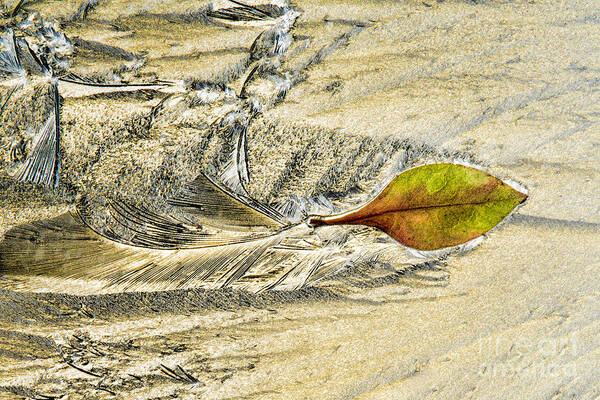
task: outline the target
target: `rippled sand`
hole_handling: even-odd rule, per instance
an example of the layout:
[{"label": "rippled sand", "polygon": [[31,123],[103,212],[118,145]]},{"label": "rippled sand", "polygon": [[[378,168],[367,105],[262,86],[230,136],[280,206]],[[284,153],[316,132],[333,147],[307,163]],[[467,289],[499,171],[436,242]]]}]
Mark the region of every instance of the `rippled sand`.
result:
[{"label": "rippled sand", "polygon": [[[503,178],[510,178],[529,188],[529,201],[473,251],[431,263],[398,249],[398,265],[393,271],[385,264],[354,265],[299,291],[253,294],[227,289],[211,291],[198,290],[85,297],[0,291],[0,393],[8,398],[47,395],[69,398],[158,398],[463,399],[594,399],[600,396],[596,369],[600,355],[600,281],[596,277],[600,262],[600,189],[598,77],[599,5],[595,2],[424,2],[297,1],[303,12],[296,23],[290,55],[277,70],[300,76],[280,103],[272,102],[270,81],[257,79],[248,91],[269,106],[248,126],[249,193],[266,202],[277,202],[293,194],[302,197],[325,195],[336,207],[348,207],[369,197],[369,190],[349,191],[350,181],[373,186],[400,162],[412,165],[435,159],[466,159]],[[86,76],[108,77],[116,71],[130,81],[195,78],[225,83],[238,95],[246,77],[250,46],[263,27],[233,29],[190,17],[207,3],[100,1],[84,21],[63,22],[62,31],[81,40],[72,70]],[[156,90],[82,97],[64,91],[63,113],[64,145],[68,148],[73,182],[87,185],[107,172],[86,167],[105,157],[131,161],[127,146],[141,146],[150,152],[164,145],[160,138],[168,137],[173,155],[190,139],[206,134],[206,115],[173,104],[150,125],[143,119],[166,94]],[[70,208],[68,194],[20,192],[9,180],[1,180],[2,233],[13,224],[59,214]],[[26,7],[46,17],[69,19],[81,4],[76,1],[36,2]],[[206,144],[203,162],[212,166],[224,140],[215,134]],[[137,57],[147,60],[140,69],[131,68]],[[371,165],[371,173],[360,173],[362,165]],[[99,158],[88,157],[93,147]]]}]

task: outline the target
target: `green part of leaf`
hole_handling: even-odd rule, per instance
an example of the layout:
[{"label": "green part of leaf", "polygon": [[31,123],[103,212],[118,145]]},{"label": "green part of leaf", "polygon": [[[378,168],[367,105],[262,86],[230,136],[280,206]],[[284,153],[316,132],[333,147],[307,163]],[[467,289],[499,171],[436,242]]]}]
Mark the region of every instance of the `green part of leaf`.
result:
[{"label": "green part of leaf", "polygon": [[480,236],[495,226],[511,212],[515,207],[526,199],[527,195],[516,190],[502,181],[480,170],[460,165],[447,163],[426,165],[406,171],[398,175],[374,200],[360,208],[343,214],[326,217],[313,217],[309,223],[316,226],[322,225],[357,224],[377,227],[404,245],[422,250],[433,250],[458,245]]}]

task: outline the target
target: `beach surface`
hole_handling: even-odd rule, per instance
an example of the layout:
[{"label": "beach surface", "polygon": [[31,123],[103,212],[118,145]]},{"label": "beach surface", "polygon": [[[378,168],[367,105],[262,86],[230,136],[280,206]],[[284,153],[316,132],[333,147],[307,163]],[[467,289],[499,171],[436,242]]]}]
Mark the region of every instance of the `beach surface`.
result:
[{"label": "beach surface", "polygon": [[[0,397],[91,399],[116,398],[155,399],[600,399],[600,157],[600,3],[569,1],[329,1],[297,0],[302,12],[293,30],[295,55],[284,62],[281,69],[301,74],[281,102],[267,108],[248,129],[249,193],[266,202],[294,192],[304,197],[346,150],[370,141],[408,140],[412,150],[424,146],[440,157],[465,159],[504,179],[512,179],[528,189],[529,199],[520,209],[473,250],[434,262],[416,262],[399,269],[355,265],[300,290],[253,294],[230,289],[135,293],[85,297],[0,291]],[[208,3],[100,0],[84,21],[64,23],[64,33],[85,42],[74,59],[74,72],[106,76],[122,64],[131,79],[222,79],[243,64],[261,27],[233,28],[210,24],[191,16]],[[81,135],[75,132],[105,131],[150,110],[163,96],[151,91],[108,98],[70,96],[65,85],[63,118],[66,146]],[[2,196],[2,232],[19,222],[58,214],[69,208],[59,202],[40,209],[15,209],[7,191]],[[34,2],[27,7],[43,16],[67,19],[80,7],[79,1]],[[103,58],[83,51],[99,52],[96,42],[111,46]],[[238,94],[245,74],[227,83]],[[289,174],[289,159],[300,165],[301,176]],[[135,73],[127,69],[140,56],[146,61]],[[163,123],[158,129],[177,131],[179,125]],[[340,148],[320,148],[329,140]]]}]

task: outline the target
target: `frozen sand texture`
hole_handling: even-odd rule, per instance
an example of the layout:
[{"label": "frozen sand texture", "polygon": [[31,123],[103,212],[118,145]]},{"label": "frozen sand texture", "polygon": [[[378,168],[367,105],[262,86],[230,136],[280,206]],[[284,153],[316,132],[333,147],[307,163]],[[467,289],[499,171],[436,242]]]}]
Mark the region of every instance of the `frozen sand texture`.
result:
[{"label": "frozen sand texture", "polygon": [[[512,178],[529,188],[529,200],[513,217],[472,252],[447,259],[444,264],[402,269],[401,276],[381,267],[356,267],[299,292],[252,295],[226,291],[82,298],[1,292],[0,384],[8,397],[63,393],[68,398],[108,398],[116,396],[135,398],[264,398],[359,399],[426,398],[594,399],[599,397],[600,317],[600,202],[598,51],[600,3],[594,2],[327,2],[297,1],[303,12],[296,25],[294,46],[305,48],[283,62],[282,71],[302,71],[301,78],[281,103],[269,108],[249,126],[248,149],[251,195],[271,203],[291,194],[310,197],[326,187],[335,204],[348,205],[336,198],[353,178],[333,167],[346,164],[353,173],[382,146],[410,165],[446,154],[473,159],[497,176]],[[122,64],[132,63],[127,53],[147,58],[135,77],[126,67],[122,75],[132,80],[198,78],[228,82],[239,95],[249,47],[262,28],[229,29],[189,17],[187,10],[202,10],[204,2],[99,2],[85,21],[66,24],[63,29],[70,36],[125,50],[98,58],[78,52],[72,69],[83,75],[109,76]],[[98,158],[123,160],[128,145],[154,150],[165,144],[165,136],[152,137],[152,131],[170,132],[193,143],[203,129],[199,115],[177,111],[160,115],[146,133],[143,123],[127,123],[144,117],[163,95],[152,91],[118,98],[66,98],[63,111],[64,144],[75,163],[66,167],[74,182],[99,181],[104,172],[79,164],[77,139],[98,147]],[[32,218],[30,212],[11,205],[10,184],[2,182],[3,227]],[[42,15],[67,18],[79,8],[79,1],[32,3]],[[35,198],[44,205],[37,218],[58,214],[67,207],[62,200]],[[161,374],[160,363],[174,370],[178,364],[202,383],[196,384]],[[150,140],[118,147],[116,138],[142,136],[150,131]],[[222,144],[215,138],[202,157],[208,165]],[[338,176],[339,189],[333,190],[322,177]],[[175,139],[164,153],[175,153],[183,146]],[[376,173],[360,175],[362,184],[378,178]],[[96,375],[86,374],[66,364],[66,360]],[[102,153],[102,143],[110,143],[112,152]],[[184,154],[179,160],[187,168],[191,163]],[[249,89],[260,94],[259,80]],[[400,144],[406,138],[415,148]]]}]

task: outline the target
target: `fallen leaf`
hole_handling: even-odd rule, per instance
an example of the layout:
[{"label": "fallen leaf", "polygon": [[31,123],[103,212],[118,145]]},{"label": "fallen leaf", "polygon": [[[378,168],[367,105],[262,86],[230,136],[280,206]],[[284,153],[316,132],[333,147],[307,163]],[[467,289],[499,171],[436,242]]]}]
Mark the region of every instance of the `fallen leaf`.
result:
[{"label": "fallen leaf", "polygon": [[478,169],[456,164],[445,163],[427,165],[408,170],[396,176],[388,186],[372,201],[358,209],[341,214],[324,217],[314,215],[309,222],[312,226],[349,224],[373,226],[380,229],[404,245],[421,250],[434,250],[457,245],[481,236],[495,226],[503,219],[518,205],[526,199],[527,195],[516,190],[502,181]]}]

